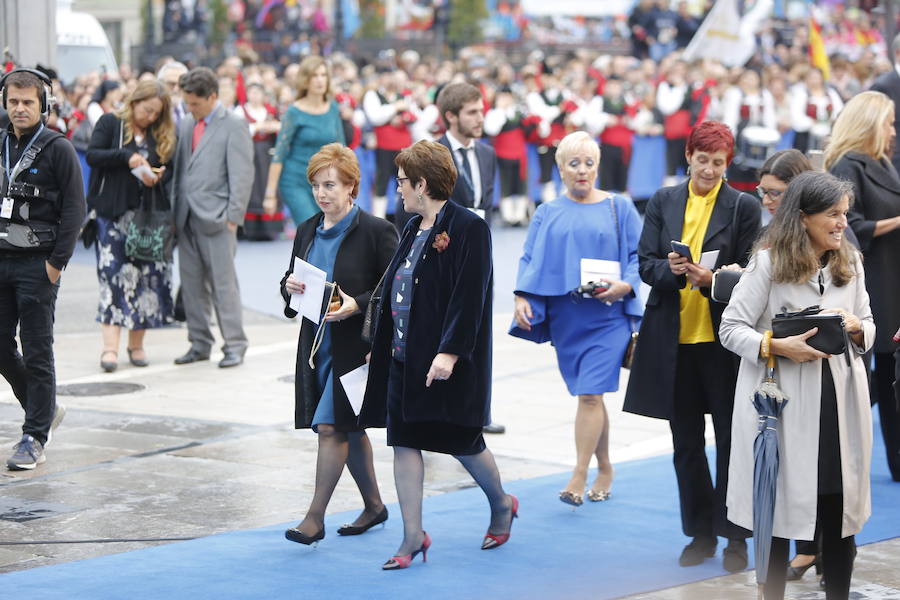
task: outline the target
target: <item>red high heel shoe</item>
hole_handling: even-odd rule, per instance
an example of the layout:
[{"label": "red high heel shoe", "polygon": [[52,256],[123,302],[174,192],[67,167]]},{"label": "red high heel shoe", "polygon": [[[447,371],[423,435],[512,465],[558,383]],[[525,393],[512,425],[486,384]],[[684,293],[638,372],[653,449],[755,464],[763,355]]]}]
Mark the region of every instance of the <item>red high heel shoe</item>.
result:
[{"label": "red high heel shoe", "polygon": [[393,556],[381,566],[383,570],[395,570],[408,568],[416,556],[421,553],[423,557],[423,562],[427,562],[427,552],[431,545],[432,541],[427,532],[423,531],[424,539],[420,548],[408,555],[398,556]]},{"label": "red high heel shoe", "polygon": [[483,550],[487,550],[496,548],[506,543],[510,538],[513,519],[518,517],[518,511],[519,503],[517,497],[511,495],[512,501],[512,514],[510,524],[510,531],[504,534],[494,534],[486,533],[481,548]]}]

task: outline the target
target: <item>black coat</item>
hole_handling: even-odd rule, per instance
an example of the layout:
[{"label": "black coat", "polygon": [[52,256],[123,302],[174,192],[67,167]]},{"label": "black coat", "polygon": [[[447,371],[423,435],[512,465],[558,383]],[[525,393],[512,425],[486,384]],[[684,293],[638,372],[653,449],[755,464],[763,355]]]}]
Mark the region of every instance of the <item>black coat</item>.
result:
[{"label": "black coat", "polygon": [[[652,287],[647,301],[623,407],[625,411],[651,417],[669,419],[673,408],[676,365],[678,353],[680,324],[680,290],[687,285],[687,277],[674,275],[670,270],[667,256],[671,251],[671,241],[681,239],[688,196],[688,181],[677,186],[661,188],[650,198],[646,209],[644,226],[638,248],[641,279]],[[759,201],[723,183],[716,200],[703,243],[703,251],[720,250],[715,267],[736,263],[746,266],[753,245],[759,233],[761,217]],[[709,300],[715,338],[718,345],[718,331],[725,305]],[[701,293],[708,297],[709,288],[701,288]],[[722,390],[721,394],[734,394],[732,390]]]},{"label": "black coat", "polygon": [[[489,213],[493,205],[494,186],[497,170],[497,157],[493,148],[486,144],[476,142],[474,146],[480,172],[481,188],[481,197],[476,199],[461,173],[458,177],[453,190],[450,199],[463,207],[480,209]],[[450,142],[445,134],[438,141],[452,152]],[[458,155],[452,156],[455,166],[459,159]]]},{"label": "black coat", "polygon": [[[370,347],[360,337],[364,315],[373,291],[397,248],[397,237],[395,227],[386,221],[359,210],[341,242],[334,264],[333,277],[343,291],[354,298],[361,312],[344,320],[330,323],[332,346],[332,373],[334,400],[335,428],[340,431],[357,431],[357,418],[348,401],[339,377],[363,365]],[[303,318],[300,331],[295,374],[295,428],[310,428],[320,397],[316,374],[308,363],[314,339],[318,326]],[[285,303],[284,314],[293,319],[298,313],[289,307],[290,297],[285,287],[286,279],[293,271],[295,257],[306,258],[315,236],[315,231],[323,219],[321,213],[300,224],[296,234],[289,267],[281,281],[281,293]]]},{"label": "black coat", "polygon": [[848,216],[848,222],[857,237],[864,256],[863,262],[866,279],[866,285],[876,326],[876,338],[874,348],[875,353],[892,353],[896,345],[891,338],[900,323],[900,270],[897,263],[900,258],[900,230],[896,229],[879,237],[873,237],[876,221],[900,216],[900,179],[894,167],[888,162],[880,162],[864,154],[848,152],[830,168],[830,173],[850,182],[854,189],[855,198]]},{"label": "black coat", "polygon": [[[490,422],[493,274],[490,230],[485,221],[470,211],[451,202],[447,202],[430,233],[421,257],[413,272],[414,283],[406,339],[407,349],[403,375],[403,416],[407,422],[436,421],[478,428]],[[367,389],[359,420],[363,427],[386,425],[387,391],[393,329],[388,286],[379,310],[374,332]],[[384,278],[389,286],[401,262],[407,257],[422,218],[416,215],[406,226],[399,246]],[[450,378],[425,387],[426,375],[437,353],[451,353],[459,357]],[[435,235],[443,232],[450,236],[449,246],[441,253],[432,246]]]},{"label": "black coat", "polygon": [[[87,199],[88,208],[96,210],[99,216],[110,219],[116,219],[130,209],[135,209],[140,206],[147,187],[132,174],[128,163],[129,159],[137,150],[133,140],[120,149],[119,144],[122,121],[113,113],[105,113],[97,122],[93,130],[86,156],[87,163],[92,166]],[[158,210],[168,210],[170,205],[164,192],[166,183],[171,179],[173,172],[170,164],[166,163],[167,168],[163,175],[162,182],[154,187],[153,197]],[[163,166],[156,151],[156,141],[148,129],[146,136],[148,155],[147,159],[151,166],[158,167]]]},{"label": "black coat", "polygon": [[[881,75],[875,80],[870,89],[884,93],[894,102],[896,113],[900,114],[900,75],[894,67],[887,72]],[[892,162],[895,168],[900,172],[900,143],[895,144]],[[900,119],[895,119],[894,125],[897,135],[897,140],[900,140]]]}]

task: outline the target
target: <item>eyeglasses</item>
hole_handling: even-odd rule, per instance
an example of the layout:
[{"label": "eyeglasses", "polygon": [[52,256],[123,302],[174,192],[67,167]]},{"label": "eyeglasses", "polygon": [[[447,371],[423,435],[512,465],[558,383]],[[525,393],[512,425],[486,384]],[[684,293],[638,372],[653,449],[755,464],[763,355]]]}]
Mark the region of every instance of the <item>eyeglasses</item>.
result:
[{"label": "eyeglasses", "polygon": [[761,186],[756,186],[756,192],[759,198],[763,199],[765,195],[769,194],[768,195],[772,200],[776,200],[783,194],[783,190],[768,189]]},{"label": "eyeglasses", "polygon": [[409,178],[407,177],[398,177],[397,179],[396,177],[397,186],[398,188],[402,186],[402,182],[405,181],[409,181]]}]

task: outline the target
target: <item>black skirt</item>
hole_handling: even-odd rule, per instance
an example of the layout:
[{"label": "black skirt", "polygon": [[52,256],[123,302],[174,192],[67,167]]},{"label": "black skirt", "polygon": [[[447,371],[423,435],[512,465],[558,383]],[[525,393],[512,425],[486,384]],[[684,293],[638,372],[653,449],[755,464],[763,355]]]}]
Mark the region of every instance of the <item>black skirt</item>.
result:
[{"label": "black skirt", "polygon": [[387,410],[387,445],[392,446],[399,446],[459,456],[477,454],[486,449],[481,427],[471,427],[448,423],[431,421],[411,422],[404,421],[402,407],[403,389],[403,362],[392,359],[389,373]]},{"label": "black skirt", "polygon": [[819,434],[818,471],[818,494],[843,494],[841,467],[841,458],[839,440],[839,431],[836,393],[832,374],[827,360],[822,360],[821,400]]}]

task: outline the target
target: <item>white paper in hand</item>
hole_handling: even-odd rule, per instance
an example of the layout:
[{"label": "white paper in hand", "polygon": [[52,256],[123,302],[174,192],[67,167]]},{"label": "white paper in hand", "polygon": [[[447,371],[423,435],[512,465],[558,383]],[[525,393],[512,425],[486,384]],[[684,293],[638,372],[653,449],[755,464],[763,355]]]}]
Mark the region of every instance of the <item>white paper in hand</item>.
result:
[{"label": "white paper in hand", "polygon": [[719,250],[711,250],[702,253],[701,257],[699,262],[700,266],[704,267],[710,270],[714,269],[719,254]]},{"label": "white paper in hand", "polygon": [[144,182],[144,176],[148,176],[155,179],[156,175],[147,164],[142,164],[135,168],[131,169],[131,172],[139,181]]},{"label": "white paper in hand", "polygon": [[313,265],[295,256],[293,276],[305,285],[305,292],[301,294],[292,294],[290,308],[298,312],[300,316],[305,317],[314,323],[318,324],[320,320],[325,291],[326,273]]},{"label": "white paper in hand", "polygon": [[367,363],[362,366],[339,377],[340,382],[343,387],[354,414],[358,416],[362,405],[366,389],[369,368]]}]

